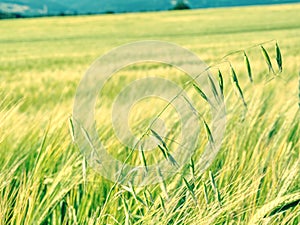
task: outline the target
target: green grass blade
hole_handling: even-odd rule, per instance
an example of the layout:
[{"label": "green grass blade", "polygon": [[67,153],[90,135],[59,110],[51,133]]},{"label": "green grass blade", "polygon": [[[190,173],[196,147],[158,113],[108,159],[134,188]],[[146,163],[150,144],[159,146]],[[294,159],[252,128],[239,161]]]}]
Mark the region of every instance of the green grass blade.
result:
[{"label": "green grass blade", "polygon": [[130,213],[128,205],[124,197],[122,197],[122,201],[125,214],[125,225],[129,225],[130,223]]},{"label": "green grass blade", "polygon": [[69,128],[73,143],[74,142],[75,142],[74,127],[73,121],[72,118],[69,118],[68,120],[69,124]]},{"label": "green grass blade", "polygon": [[220,70],[218,70],[218,75],[219,85],[221,92],[223,98],[224,96],[224,83],[222,74]]},{"label": "green grass blade", "polygon": [[168,152],[168,148],[164,140],[163,139],[157,132],[152,129],[150,129],[152,133],[156,138],[163,146]]},{"label": "green grass blade", "polygon": [[221,207],[221,197],[216,183],[215,180],[213,173],[210,171],[209,170],[209,174],[212,186],[215,192],[215,195],[220,207]]},{"label": "green grass blade", "polygon": [[246,107],[244,108],[247,108],[247,104],[244,97],[241,87],[240,87],[238,79],[235,71],[233,67],[231,65],[230,68],[231,66],[231,70],[232,82],[233,82],[240,97],[242,101],[244,106]]},{"label": "green grass blade", "polygon": [[248,75],[250,82],[253,82],[252,73],[250,62],[248,57],[245,51],[244,54],[244,61],[246,65]]},{"label": "green grass blade", "polygon": [[277,42],[276,43],[275,47],[276,51],[276,59],[279,71],[280,74],[282,71],[282,56],[280,48]]},{"label": "green grass blade", "polygon": [[208,74],[208,79],[213,93],[215,98],[218,100],[219,98],[219,94],[216,87],[214,82],[210,74]]},{"label": "green grass blade", "polygon": [[130,191],[132,194],[135,200],[141,203],[145,206],[146,206],[146,203],[137,195],[133,185],[131,184],[133,183],[129,183],[129,186],[131,191]]},{"label": "green grass blade", "polygon": [[160,188],[163,194],[164,194],[167,199],[169,199],[169,195],[167,190],[167,186],[162,174],[159,168],[157,166],[157,170],[158,176],[160,180],[159,185],[160,183]]},{"label": "green grass blade", "polygon": [[161,206],[163,209],[165,214],[167,214],[167,213],[164,201],[161,195],[159,195]]},{"label": "green grass blade", "polygon": [[214,139],[210,129],[208,125],[204,119],[203,120],[203,121],[206,131],[208,138],[209,141],[213,143],[214,141]]},{"label": "green grass blade", "polygon": [[161,151],[162,152],[164,157],[165,157],[166,160],[168,160],[168,156],[166,150],[167,149],[165,149],[160,145],[158,145],[158,147]]},{"label": "green grass blade", "polygon": [[192,187],[187,180],[183,177],[183,182],[184,180],[185,185],[189,191],[189,192],[191,195],[196,205],[198,204],[197,201],[197,199],[195,195],[194,191]]},{"label": "green grass blade", "polygon": [[201,87],[199,87],[195,84],[193,82],[193,85],[196,91],[200,94],[203,99],[209,103],[208,97],[206,95],[200,88]]},{"label": "green grass blade", "polygon": [[271,70],[273,74],[275,74],[271,61],[270,57],[266,49],[261,45],[260,48],[261,46],[262,53],[267,64],[270,72]]},{"label": "green grass blade", "polygon": [[190,171],[193,177],[195,177],[195,166],[194,161],[191,157],[190,167],[189,165],[190,169]]},{"label": "green grass blade", "polygon": [[173,166],[179,167],[179,165],[173,156],[168,152],[167,151],[167,156],[169,161],[170,161]]},{"label": "green grass blade", "polygon": [[146,158],[144,152],[143,146],[140,146],[139,153],[141,161],[142,162],[144,166],[146,171],[148,171],[147,163]]},{"label": "green grass blade", "polygon": [[209,203],[209,201],[208,194],[206,185],[203,181],[203,188],[204,196],[206,204],[207,206]]}]

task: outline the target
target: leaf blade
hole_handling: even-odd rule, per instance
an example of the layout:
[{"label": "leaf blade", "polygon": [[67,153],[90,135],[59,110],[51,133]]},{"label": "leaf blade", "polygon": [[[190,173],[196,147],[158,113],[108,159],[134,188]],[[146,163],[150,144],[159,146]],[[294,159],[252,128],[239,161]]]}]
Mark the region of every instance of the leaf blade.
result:
[{"label": "leaf blade", "polygon": [[272,64],[271,59],[270,61],[270,57],[266,49],[261,45],[260,48],[261,46],[262,53],[268,66],[270,72],[271,70],[273,74],[275,74]]},{"label": "leaf blade", "polygon": [[206,95],[197,85],[193,83],[193,85],[196,91],[200,94],[203,99],[209,103],[208,97]]},{"label": "leaf blade", "polygon": [[236,88],[245,108],[247,108],[247,104],[244,97],[241,87],[240,87],[238,79],[235,71],[233,67],[231,65],[230,68],[231,66],[231,71],[232,81],[235,85]]},{"label": "leaf blade", "polygon": [[276,51],[276,59],[279,71],[279,73],[281,73],[283,68],[282,67],[282,56],[280,48],[277,42],[276,43],[275,47]]},{"label": "leaf blade", "polygon": [[252,71],[251,68],[250,61],[245,51],[244,54],[244,61],[246,65],[248,76],[251,83],[253,83]]},{"label": "leaf blade", "polygon": [[220,70],[218,70],[218,75],[219,85],[221,92],[223,98],[224,96],[224,83],[222,74]]}]

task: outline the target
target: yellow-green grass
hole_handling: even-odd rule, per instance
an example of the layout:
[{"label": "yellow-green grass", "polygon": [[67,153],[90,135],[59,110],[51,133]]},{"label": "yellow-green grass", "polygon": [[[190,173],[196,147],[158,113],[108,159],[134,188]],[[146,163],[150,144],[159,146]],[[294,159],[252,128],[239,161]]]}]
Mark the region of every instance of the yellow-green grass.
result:
[{"label": "yellow-green grass", "polygon": [[[0,224],[190,224],[242,224],[255,223],[284,224],[299,224],[300,211],[299,200],[300,187],[299,166],[299,116],[298,75],[300,68],[300,4],[286,5],[166,12],[92,16],[39,18],[0,21],[0,207]],[[173,42],[190,49],[209,65],[216,64],[229,52],[242,49],[276,38],[281,48],[284,72],[273,80],[258,46],[247,50],[253,70],[254,84],[248,81],[242,52],[228,58],[236,70],[248,105],[248,112],[244,118],[243,104],[234,92],[230,79],[230,67],[226,64],[219,65],[224,77],[227,114],[227,129],[220,152],[209,169],[212,173],[196,174],[194,179],[187,178],[189,186],[179,175],[161,185],[135,189],[135,193],[117,185],[109,195],[113,183],[101,177],[87,166],[78,148],[73,144],[68,125],[76,88],[85,71],[94,60],[112,48],[129,42],[149,39]],[[147,64],[128,68],[117,73],[102,94],[102,102],[97,102],[103,113],[97,115],[98,131],[113,155],[122,159],[126,153],[114,139],[108,120],[112,100],[120,88],[136,78],[153,74],[169,78],[181,84],[186,80],[184,74],[167,66]],[[143,104],[141,109],[136,109],[137,119],[150,118],[158,109]],[[269,52],[276,70],[274,41],[263,44]],[[191,88],[189,92],[197,107],[204,105],[203,99]],[[197,151],[202,152],[206,142],[205,130],[202,129]],[[132,163],[142,165],[141,160],[132,158]],[[135,120],[134,113],[130,120]],[[217,75],[215,67],[212,72]]]}]

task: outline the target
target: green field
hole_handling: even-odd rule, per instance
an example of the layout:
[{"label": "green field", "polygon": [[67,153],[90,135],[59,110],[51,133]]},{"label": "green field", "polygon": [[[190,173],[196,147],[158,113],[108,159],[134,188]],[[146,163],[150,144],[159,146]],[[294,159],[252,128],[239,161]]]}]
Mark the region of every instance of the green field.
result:
[{"label": "green field", "polygon": [[[0,225],[65,224],[281,224],[300,224],[300,146],[299,105],[300,39],[300,4],[286,5],[180,11],[89,16],[38,18],[0,21],[0,210]],[[216,79],[218,68],[223,73],[227,121],[226,132],[221,149],[213,163],[204,174],[197,173],[197,161],[207,141],[207,132],[202,128],[197,151],[194,158],[196,172],[184,180],[179,174],[161,184],[133,189],[129,186],[116,185],[112,182],[103,178],[87,165],[77,146],[73,143],[69,126],[76,89],[82,77],[93,61],[103,54],[120,45],[140,40],[160,40],[176,43],[194,52],[209,65],[217,65],[211,70]],[[121,88],[133,80],[153,74],[173,80],[181,85],[187,80],[185,74],[169,66],[157,64],[136,65],[119,71],[103,91],[102,102],[96,105],[97,127],[99,134],[114,156],[124,160],[129,153],[114,138],[112,128],[107,120],[113,99]],[[241,100],[234,90],[228,63],[218,64],[226,54],[239,50],[245,50],[250,59],[254,82],[249,81],[242,51],[227,57],[235,69],[248,109],[246,114]],[[269,72],[259,44],[263,43],[270,56],[274,70],[277,71],[275,48],[276,40],[279,44],[283,59],[283,72],[276,76]],[[151,119],[164,105],[158,102],[156,107],[141,103],[143,109],[133,109],[135,113],[129,118],[135,127],[137,121]],[[199,94],[192,87],[187,90],[197,107],[201,108],[205,103]],[[130,160],[132,164],[143,165],[135,152]],[[171,125],[173,121],[168,115],[164,117]],[[153,159],[150,154],[146,159],[153,163]],[[204,116],[209,110],[203,107]]]}]

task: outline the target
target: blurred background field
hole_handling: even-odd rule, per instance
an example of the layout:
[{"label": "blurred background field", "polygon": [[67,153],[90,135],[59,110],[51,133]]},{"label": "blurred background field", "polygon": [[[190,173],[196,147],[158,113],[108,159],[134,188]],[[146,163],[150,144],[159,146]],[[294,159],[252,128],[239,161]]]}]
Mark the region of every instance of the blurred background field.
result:
[{"label": "blurred background field", "polygon": [[[260,6],[182,11],[66,17],[36,18],[0,21],[0,202],[0,224],[119,224],[225,224],[300,224],[299,131],[299,113],[300,31],[300,4]],[[219,65],[224,77],[226,104],[228,114],[226,135],[220,152],[207,172],[202,175],[196,175],[187,186],[180,177],[174,178],[175,182],[134,190],[118,186],[108,193],[113,184],[100,176],[87,166],[77,147],[73,144],[67,121],[71,117],[74,97],[77,85],[90,64],[100,56],[113,48],[126,43],[141,40],[160,40],[176,43],[194,52],[209,65],[216,64],[229,52],[246,48],[268,41],[264,46],[269,52],[275,69],[275,40],[279,43],[283,57],[283,73],[275,79],[269,72],[259,47],[247,49],[253,70],[254,84],[248,81],[242,54],[235,54],[228,59],[236,69],[249,109],[245,119],[241,119],[243,105],[232,89],[228,65]],[[144,67],[131,67],[118,73],[118,77],[111,85],[121,86],[132,77],[142,76],[148,73],[172,76],[179,73],[163,65],[157,66],[149,65]],[[108,126],[100,126],[106,121],[104,117],[98,120],[100,134],[104,132],[109,146],[114,144],[109,138],[112,131]],[[109,100],[111,94],[108,87],[105,95]],[[121,149],[113,149],[116,155],[120,153]],[[104,111],[109,109],[109,105],[103,104]],[[195,92],[194,101],[200,98]],[[205,145],[200,142],[199,150]],[[206,140],[204,130],[202,140]]]}]

